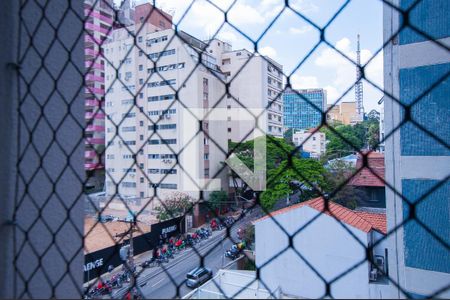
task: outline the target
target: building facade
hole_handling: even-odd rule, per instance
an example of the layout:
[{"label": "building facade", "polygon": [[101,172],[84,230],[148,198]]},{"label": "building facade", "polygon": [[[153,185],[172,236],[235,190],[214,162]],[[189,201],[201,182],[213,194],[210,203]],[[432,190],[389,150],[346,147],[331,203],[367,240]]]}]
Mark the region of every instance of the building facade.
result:
[{"label": "building facade", "polygon": [[[390,133],[408,116],[408,121],[387,138],[385,145],[386,169],[386,181],[393,187],[386,190],[388,231],[402,224],[403,225],[391,233],[392,239],[389,265],[393,278],[408,294],[398,290],[397,297],[450,297],[450,250],[450,182],[448,178],[450,162],[450,124],[448,120],[450,113],[450,84],[448,76],[450,69],[450,59],[448,50],[438,45],[435,41],[448,45],[450,41],[450,28],[448,20],[449,2],[444,0],[430,0],[416,3],[415,7],[410,10],[409,22],[428,36],[422,35],[408,27],[397,32],[402,23],[402,14],[386,5],[384,9],[384,40],[390,41],[384,50],[385,125],[386,133]],[[413,1],[390,0],[392,5],[406,11],[410,9]],[[408,221],[411,210],[414,204],[413,220]],[[434,138],[417,125],[434,134]]]},{"label": "building facade", "polygon": [[285,129],[303,130],[318,127],[322,124],[322,114],[325,110],[325,106],[327,102],[326,97],[326,91],[323,89],[313,89],[295,90],[287,89],[283,95],[283,102],[284,106],[283,111],[284,120],[283,124]]},{"label": "building facade", "polygon": [[308,130],[304,130],[293,133],[292,140],[294,144],[298,147],[300,146],[303,152],[310,153],[310,157],[315,158],[320,158],[326,151],[326,140],[325,133],[319,131],[315,132],[313,128]]},{"label": "building facade", "polygon": [[[108,195],[119,195],[142,198],[149,198],[157,194],[162,198],[175,191],[185,192],[198,199],[198,190],[221,189],[225,174],[220,163],[225,160],[225,153],[220,149],[227,149],[226,120],[210,121],[201,114],[212,105],[225,112],[225,102],[219,102],[225,91],[225,75],[220,71],[215,58],[203,52],[202,60],[210,63],[204,66],[197,66],[198,54],[206,48],[206,44],[185,33],[178,32],[176,36],[173,29],[162,29],[148,23],[141,28],[137,37],[137,47],[134,47],[134,38],[123,28],[114,31],[110,39],[104,48],[105,55],[114,65],[108,67],[106,81],[109,88],[106,98],[107,127],[106,138],[108,142],[106,153],[106,191]],[[138,21],[135,26],[139,26],[141,15],[137,5],[135,15]],[[215,187],[206,184],[214,177],[216,183]],[[201,123],[203,132],[199,132]],[[135,27],[128,27],[129,31]]]},{"label": "building facade", "polygon": [[283,105],[281,97],[281,93],[283,86],[283,79],[282,66],[277,62],[266,56],[255,55],[247,50],[243,49],[239,50],[232,50],[230,45],[217,40],[209,41],[210,47],[208,48],[212,55],[218,56],[220,68],[226,76],[230,94],[226,95],[227,111],[227,123],[228,139],[235,142],[239,142],[252,139],[263,134],[281,138],[283,135]]},{"label": "building facade", "polygon": [[106,0],[97,1],[91,0],[84,1],[84,12],[87,19],[85,22],[85,33],[84,37],[85,47],[85,65],[86,69],[85,82],[85,103],[86,111],[85,115],[86,125],[85,133],[86,137],[85,146],[85,170],[94,174],[96,170],[104,169],[104,158],[102,155],[105,145],[105,128],[104,122],[105,118],[104,109],[105,83],[105,60],[101,52],[101,46],[112,28],[114,12],[112,6],[112,1]]},{"label": "building facade", "polygon": [[[316,198],[272,212],[270,216],[266,216],[254,221],[255,227],[255,248],[256,266],[259,270],[259,280],[263,282],[268,290],[272,293],[278,290],[299,299],[323,298],[328,296],[324,280],[330,282],[337,278],[330,286],[330,293],[332,298],[347,299],[389,298],[390,292],[385,275],[388,271],[385,264],[387,244],[385,239],[386,229],[386,214],[353,211],[333,202],[328,203],[329,212],[324,210],[325,204],[323,198]],[[368,261],[364,261],[367,255],[366,248],[371,248],[370,254],[373,261],[377,263],[377,269]],[[293,236],[292,244],[289,243],[288,235]]]},{"label": "building facade", "polygon": [[362,121],[358,114],[357,110],[357,106],[356,102],[350,101],[352,102],[343,102],[340,104],[332,105],[328,105],[327,122],[337,122],[341,123],[345,125],[353,125]]}]

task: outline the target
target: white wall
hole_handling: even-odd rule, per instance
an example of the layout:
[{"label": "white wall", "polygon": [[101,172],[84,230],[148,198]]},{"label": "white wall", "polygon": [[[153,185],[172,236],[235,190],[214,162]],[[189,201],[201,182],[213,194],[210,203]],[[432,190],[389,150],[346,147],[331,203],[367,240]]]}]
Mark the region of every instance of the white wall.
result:
[{"label": "white wall", "polygon": [[[293,242],[295,248],[303,257],[326,281],[330,281],[365,258],[365,249],[355,238],[355,237],[366,247],[368,243],[368,234],[350,226],[338,223],[335,219],[322,213],[309,225],[304,228],[294,237]],[[280,285],[282,292],[302,297],[312,298],[323,297],[325,293],[325,284],[291,248],[282,254],[278,254],[288,246],[288,239],[281,229],[271,218],[256,223],[256,266],[261,269],[261,280],[269,286],[272,292]],[[339,298],[367,298],[369,294],[369,264],[365,262],[331,285],[331,296]],[[275,216],[281,227],[285,229],[291,235],[320,212],[306,206]],[[277,258],[268,263],[273,256]],[[351,236],[346,228],[356,237]]]}]

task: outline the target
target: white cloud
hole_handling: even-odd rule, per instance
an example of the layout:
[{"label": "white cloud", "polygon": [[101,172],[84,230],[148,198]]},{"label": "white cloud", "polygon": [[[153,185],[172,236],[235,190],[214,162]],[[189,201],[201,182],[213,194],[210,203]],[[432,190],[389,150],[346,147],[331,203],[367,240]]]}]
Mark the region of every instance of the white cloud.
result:
[{"label": "white cloud", "polygon": [[258,52],[262,55],[267,56],[273,59],[275,59],[277,57],[277,53],[275,49],[269,46],[267,46],[259,49]]},{"label": "white cloud", "polygon": [[230,31],[221,31],[217,34],[217,38],[218,38],[226,42],[233,43],[237,41],[238,40],[237,35]]},{"label": "white cloud", "polygon": [[319,88],[319,83],[317,77],[313,76],[301,76],[297,74],[293,74],[290,78],[290,82],[293,88],[298,89]]},{"label": "white cloud", "polygon": [[300,27],[290,27],[288,31],[289,31],[290,34],[296,35],[300,35],[308,32],[312,30],[311,26],[305,26],[307,25]]},{"label": "white cloud", "polygon": [[[356,78],[356,65],[350,61],[338,52],[331,48],[326,48],[320,52],[319,56],[314,61],[315,65],[324,69],[332,76],[331,84],[325,88],[329,91],[328,98],[328,102],[334,102],[349,88],[354,85]],[[375,84],[382,87],[383,81],[383,68],[382,53],[376,56],[366,68],[365,71],[366,77],[372,81]],[[355,47],[348,38],[344,38],[336,42],[335,47],[353,61],[356,61],[356,54]],[[366,49],[361,49],[361,64],[365,64],[373,55],[371,51]],[[353,97],[353,92],[351,91],[347,94],[346,98]],[[369,99],[365,96],[365,101],[375,101],[379,99]],[[363,83],[365,89],[369,87],[369,83]]]},{"label": "white cloud", "polygon": [[260,12],[251,6],[243,3],[244,2],[239,2],[231,8],[228,14],[229,21],[236,26],[254,24],[259,24],[263,23],[265,19]]}]

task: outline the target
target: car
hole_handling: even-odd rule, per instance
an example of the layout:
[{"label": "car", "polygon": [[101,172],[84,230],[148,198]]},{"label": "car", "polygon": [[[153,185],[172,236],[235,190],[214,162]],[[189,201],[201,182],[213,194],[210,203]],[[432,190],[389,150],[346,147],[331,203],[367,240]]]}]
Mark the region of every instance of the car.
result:
[{"label": "car", "polygon": [[213,274],[213,273],[210,269],[202,267],[197,267],[189,272],[186,276],[187,279],[186,282],[187,287],[192,288],[196,288],[212,278]]}]

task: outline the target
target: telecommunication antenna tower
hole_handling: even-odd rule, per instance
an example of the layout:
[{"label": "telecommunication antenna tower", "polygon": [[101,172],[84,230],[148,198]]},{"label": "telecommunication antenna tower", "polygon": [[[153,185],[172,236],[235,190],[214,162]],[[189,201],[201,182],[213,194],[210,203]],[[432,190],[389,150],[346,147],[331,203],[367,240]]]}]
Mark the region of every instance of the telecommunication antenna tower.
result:
[{"label": "telecommunication antenna tower", "polygon": [[355,94],[355,98],[357,109],[358,118],[362,121],[363,121],[364,116],[363,95],[363,83],[361,79],[362,76],[360,66],[361,68],[360,47],[360,36],[358,33],[357,38],[357,53],[356,51],[357,57],[356,75]]}]

